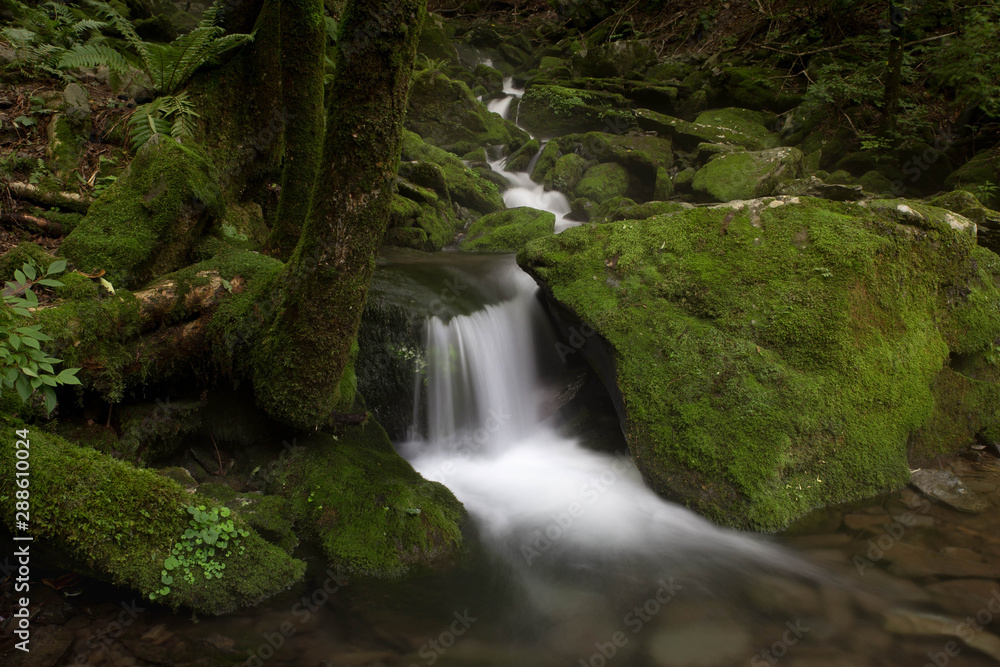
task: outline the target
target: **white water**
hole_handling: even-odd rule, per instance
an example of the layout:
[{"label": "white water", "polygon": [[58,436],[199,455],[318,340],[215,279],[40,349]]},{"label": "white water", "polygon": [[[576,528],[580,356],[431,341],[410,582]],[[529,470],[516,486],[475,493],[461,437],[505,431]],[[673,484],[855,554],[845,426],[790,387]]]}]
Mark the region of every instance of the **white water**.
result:
[{"label": "white water", "polygon": [[[539,349],[536,342],[552,334],[535,294],[539,288],[511,262],[490,279],[505,286],[514,298],[447,321],[435,316],[425,324],[428,353],[426,387],[417,379],[417,391],[426,391],[427,421],[421,424],[419,405],[415,409],[414,432],[427,434],[400,447],[422,476],[447,485],[475,519],[486,542],[531,585],[536,596],[552,590],[554,574],[570,570],[605,572],[625,569],[629,575],[655,580],[657,576],[720,568],[732,572],[764,568],[803,573],[812,570],[793,555],[763,539],[720,528],[685,509],[664,500],[646,487],[629,456],[594,452],[542,420],[537,407],[544,392],[538,373],[540,354],[557,354],[552,346]],[[556,213],[556,233],[577,223],[564,220],[571,207],[565,196],[533,182],[527,173],[502,172],[500,161],[491,164],[513,184],[503,195],[507,207],[528,206]],[[505,115],[514,96],[523,94],[508,78],[504,82],[505,99],[490,101],[489,110]],[[543,569],[551,576],[538,577]]]},{"label": "white water", "polygon": [[491,279],[508,283],[517,296],[472,314],[445,321],[435,316],[427,321],[427,423],[422,425],[428,437],[405,444],[402,449],[423,477],[446,484],[465,505],[493,550],[523,575],[549,568],[580,568],[606,571],[624,562],[644,573],[689,571],[715,566],[731,571],[762,567],[804,570],[794,556],[764,540],[717,527],[691,512],[660,498],[646,487],[629,457],[593,451],[559,433],[538,415],[539,397],[545,392],[537,371],[540,352],[535,341],[544,338],[546,323],[533,281],[512,264]]}]

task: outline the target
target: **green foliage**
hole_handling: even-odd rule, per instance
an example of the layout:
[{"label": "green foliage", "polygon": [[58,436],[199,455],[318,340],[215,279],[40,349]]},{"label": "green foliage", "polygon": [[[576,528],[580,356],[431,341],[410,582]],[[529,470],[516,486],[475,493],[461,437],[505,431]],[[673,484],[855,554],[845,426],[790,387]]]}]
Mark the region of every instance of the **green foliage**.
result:
[{"label": "green foliage", "polygon": [[104,37],[97,31],[107,26],[104,22],[87,17],[82,11],[49,1],[40,8],[26,7],[21,27],[4,27],[0,33],[13,47],[18,58],[10,66],[25,76],[32,77],[49,75],[65,80],[72,79],[58,67],[59,61],[69,48],[80,46],[81,41],[91,44],[101,41]]},{"label": "green foliage", "polygon": [[[216,57],[253,39],[253,34],[225,34],[225,30],[217,24],[219,8],[217,2],[205,11],[197,27],[168,44],[156,44],[143,41],[136,32],[131,22],[106,3],[91,0],[90,3],[107,22],[118,30],[138,57],[150,88],[158,97],[154,101],[138,106],[129,119],[130,142],[136,151],[155,135],[168,134],[178,141],[192,136],[194,118],[198,117],[191,102],[182,90],[197,70]],[[131,66],[123,55],[111,48],[101,45],[86,44],[76,46],[63,54],[58,64],[62,70],[106,65],[112,74],[112,88],[119,88],[124,80],[132,74]]]},{"label": "green foliage", "polygon": [[988,4],[981,8],[972,8],[955,24],[961,27],[959,35],[944,41],[940,47],[935,49],[929,61],[929,68],[939,84],[954,89],[956,100],[965,105],[976,106],[986,113],[996,116],[1000,113],[1000,61],[996,56],[996,46],[1000,41],[1000,8]]},{"label": "green foliage", "polygon": [[40,303],[32,288],[38,285],[46,287],[63,287],[64,283],[51,277],[60,273],[65,269],[66,261],[61,259],[51,263],[42,275],[34,260],[30,259],[14,272],[14,281],[8,281],[3,292],[3,304],[0,308],[0,390],[15,389],[22,401],[26,402],[36,390],[41,389],[45,401],[46,411],[50,413],[56,404],[55,387],[63,384],[78,385],[82,383],[75,376],[78,368],[66,369],[56,374],[54,365],[61,363],[60,359],[49,357],[41,348],[41,343],[53,340],[41,331],[41,325],[29,325],[25,322],[33,317],[32,310]]},{"label": "green foliage", "polygon": [[231,511],[226,507],[214,507],[209,511],[205,505],[188,505],[185,510],[191,515],[189,525],[164,562],[161,577],[162,588],[149,594],[150,600],[169,595],[176,574],[193,586],[201,574],[207,580],[222,578],[226,564],[215,559],[216,555],[224,559],[237,549],[241,555],[246,551],[241,541],[249,535],[249,531],[237,528],[230,517]]}]

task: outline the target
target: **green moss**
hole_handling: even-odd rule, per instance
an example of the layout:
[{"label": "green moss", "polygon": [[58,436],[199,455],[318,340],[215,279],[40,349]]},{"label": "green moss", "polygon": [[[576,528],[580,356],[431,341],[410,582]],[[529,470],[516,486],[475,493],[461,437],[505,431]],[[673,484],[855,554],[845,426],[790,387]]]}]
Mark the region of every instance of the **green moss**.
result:
[{"label": "green moss", "polygon": [[667,169],[662,167],[657,170],[655,179],[653,200],[666,201],[672,197],[674,185],[670,178]]},{"label": "green moss", "polygon": [[654,201],[645,203],[621,206],[610,212],[607,217],[607,222],[615,222],[623,220],[644,220],[655,216],[676,213],[690,209],[692,205],[678,202]]},{"label": "green moss", "polygon": [[636,110],[637,123],[644,129],[652,130],[664,137],[671,137],[675,143],[688,151],[694,148],[701,142],[717,143],[743,147],[748,150],[763,150],[780,146],[780,139],[763,126],[764,117],[754,112],[733,108],[725,108],[712,110],[701,113],[693,123],[645,109]]},{"label": "green moss", "polygon": [[541,147],[539,140],[533,139],[526,143],[519,149],[508,157],[505,164],[505,170],[512,172],[520,172],[527,171],[528,166]]},{"label": "green moss", "polygon": [[199,153],[168,138],[162,138],[157,144],[148,144],[136,157],[126,175],[116,181],[90,208],[88,214],[66,239],[60,250],[80,269],[89,273],[105,270],[107,279],[117,286],[132,287],[140,285],[153,276],[176,269],[185,264],[193,242],[201,233],[207,220],[222,214],[221,194],[215,170]]},{"label": "green moss", "polygon": [[[58,437],[33,428],[30,433],[32,510],[31,531],[37,545],[49,545],[82,564],[84,570],[101,579],[130,588],[146,596],[160,588],[164,561],[185,529],[189,515],[185,508],[191,504],[217,505],[199,494],[190,494],[177,483],[151,471],[135,468],[91,449],[78,447]],[[243,553],[233,548],[221,560],[227,567],[223,577],[189,584],[178,577],[163,602],[174,607],[187,607],[202,613],[220,614],[255,604],[291,586],[302,577],[306,566],[252,532],[242,541]],[[0,451],[7,460],[14,460],[16,429],[24,427],[7,421],[0,436]],[[14,465],[0,468],[0,496],[13,499],[15,488]],[[5,524],[13,531],[15,503],[4,501],[2,514]]]},{"label": "green moss", "polygon": [[599,203],[615,197],[625,195],[629,188],[629,173],[624,167],[616,163],[602,163],[588,169],[573,189],[573,194],[577,197],[587,198],[594,202]]},{"label": "green moss", "polygon": [[126,406],[119,411],[120,429],[119,458],[144,467],[149,463],[172,453],[182,445],[186,436],[201,426],[201,411],[205,405],[200,401],[183,401],[161,402]]},{"label": "green moss", "polygon": [[789,81],[786,71],[761,67],[728,67],[722,69],[721,78],[723,89],[724,104],[731,104],[748,109],[782,112],[788,111],[802,102],[803,96],[787,86]]},{"label": "green moss", "polygon": [[503,200],[497,187],[464,165],[457,157],[437,147],[424,142],[418,135],[412,132],[404,132],[402,155],[403,160],[428,162],[440,167],[452,201],[469,208],[481,214],[505,209]]},{"label": "green moss", "polygon": [[[940,407],[932,387],[952,353],[981,354],[1000,333],[999,259],[977,246],[969,229],[940,210],[908,203],[909,214],[896,201],[873,207],[802,198],[798,204],[702,208],[632,223],[582,226],[530,244],[517,259],[558,301],[599,332],[615,362],[616,376],[602,378],[620,396],[625,410],[624,426],[631,451],[646,480],[657,490],[727,524],[774,531],[814,507],[870,497],[908,482],[907,439],[919,429],[933,428]],[[960,447],[967,443],[924,437],[935,446]]]},{"label": "green moss", "polygon": [[545,138],[580,132],[586,132],[606,129],[610,116],[623,121],[622,131],[634,125],[630,120],[630,115],[621,111],[629,106],[624,97],[616,94],[582,90],[553,85],[532,85],[522,97],[518,112],[519,122],[533,134]]},{"label": "green moss", "polygon": [[32,261],[40,268],[47,267],[55,258],[42,247],[32,242],[23,242],[13,248],[0,255],[0,281],[5,282],[14,279],[14,272],[21,269],[26,262]]},{"label": "green moss", "polygon": [[710,200],[724,202],[772,195],[780,184],[802,176],[802,154],[798,149],[784,147],[762,151],[736,151],[721,153],[714,156],[697,172],[692,182],[692,188]]},{"label": "green moss", "polygon": [[558,141],[552,140],[545,144],[532,172],[530,177],[537,183],[544,183],[555,166],[560,156],[560,147]]},{"label": "green moss", "polygon": [[406,128],[416,133],[429,143],[461,156],[479,147],[501,145],[512,152],[531,139],[526,133],[513,124],[490,112],[478,101],[465,83],[451,79],[438,71],[428,69],[414,74],[406,120]]},{"label": "green moss", "polygon": [[273,490],[291,501],[296,521],[305,533],[318,541],[328,562],[333,566],[348,573],[385,577],[398,577],[418,566],[436,565],[454,559],[462,547],[460,525],[465,516],[463,507],[443,485],[424,480],[393,449],[385,433],[377,423],[370,421],[366,426],[348,428],[336,438],[320,433],[314,434],[292,451],[271,477]]},{"label": "green moss", "polygon": [[550,235],[554,233],[555,216],[552,212],[542,211],[528,207],[519,207],[487,215],[474,222],[460,245],[463,251],[516,252],[532,239]]},{"label": "green moss", "polygon": [[657,170],[668,168],[672,165],[673,159],[672,143],[669,139],[652,136],[615,135],[602,132],[592,132],[584,135],[575,135],[562,138],[562,146],[567,147],[577,144],[583,157],[601,162],[616,162],[626,167],[637,179],[646,183],[650,186],[654,185]]},{"label": "green moss", "polygon": [[278,546],[290,555],[300,542],[294,532],[292,523],[289,519],[292,515],[291,503],[286,498],[254,492],[242,493],[227,485],[213,482],[207,482],[197,486],[198,493],[217,501],[237,513],[239,517],[268,541]]},{"label": "green moss", "polygon": [[569,153],[559,158],[545,179],[545,185],[547,189],[554,189],[564,193],[571,193],[582,177],[588,166],[592,164],[576,153]]},{"label": "green moss", "polygon": [[593,205],[589,210],[589,222],[596,223],[605,223],[618,216],[621,211],[636,208],[636,202],[624,196],[616,196],[601,203]]}]

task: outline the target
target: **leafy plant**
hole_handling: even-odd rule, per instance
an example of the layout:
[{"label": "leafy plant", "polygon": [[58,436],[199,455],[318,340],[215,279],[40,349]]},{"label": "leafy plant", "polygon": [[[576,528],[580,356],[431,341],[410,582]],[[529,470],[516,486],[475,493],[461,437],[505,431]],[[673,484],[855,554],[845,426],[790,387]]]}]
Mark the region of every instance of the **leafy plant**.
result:
[{"label": "leafy plant", "polygon": [[242,554],[245,550],[240,541],[249,535],[248,530],[237,528],[230,516],[232,511],[226,507],[207,509],[205,505],[193,506],[186,506],[186,512],[191,515],[189,525],[164,562],[161,578],[162,587],[148,596],[152,600],[168,595],[176,576],[193,585],[202,576],[207,580],[222,578],[226,563],[216,560],[216,555],[226,559],[237,547]]},{"label": "leafy plant", "polygon": [[[193,136],[193,118],[198,117],[190,100],[182,90],[200,67],[225,52],[253,40],[253,34],[225,34],[225,29],[216,24],[219,10],[217,2],[205,11],[197,27],[168,44],[157,44],[145,42],[139,37],[131,23],[106,3],[90,0],[90,4],[114,27],[120,32],[138,57],[149,87],[158,98],[136,108],[129,120],[132,148],[139,148],[155,135],[167,134],[179,140]],[[59,68],[71,69],[104,65],[110,69],[112,88],[120,88],[123,81],[132,76],[132,68],[124,56],[113,49],[99,44],[86,44],[77,46],[65,53],[59,61]]]},{"label": "leafy plant", "polygon": [[63,286],[62,282],[52,277],[62,272],[66,265],[66,260],[58,260],[50,263],[43,276],[34,262],[30,260],[14,273],[14,281],[8,281],[3,292],[3,304],[0,308],[0,391],[13,388],[25,403],[37,389],[42,389],[47,413],[57,405],[54,387],[65,384],[70,385],[82,384],[75,375],[80,369],[65,369],[57,374],[53,367],[62,360],[50,357],[41,349],[41,343],[51,341],[50,337],[41,332],[41,325],[29,325],[25,322],[33,317],[31,309],[38,306],[38,298],[32,289],[36,286],[55,287]]}]

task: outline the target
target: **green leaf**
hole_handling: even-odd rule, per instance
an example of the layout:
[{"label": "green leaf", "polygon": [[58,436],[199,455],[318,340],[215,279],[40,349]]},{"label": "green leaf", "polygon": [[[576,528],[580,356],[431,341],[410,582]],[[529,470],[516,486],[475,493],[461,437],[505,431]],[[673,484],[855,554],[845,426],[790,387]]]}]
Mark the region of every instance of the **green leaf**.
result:
[{"label": "green leaf", "polygon": [[15,334],[16,333],[11,332],[8,337],[11,345],[15,350],[19,350],[21,343],[21,338]]},{"label": "green leaf", "polygon": [[75,375],[80,369],[78,368],[64,369],[56,378],[59,383],[69,385],[81,385],[80,380]]},{"label": "green leaf", "polygon": [[46,413],[51,413],[56,406],[56,396],[53,390],[47,386],[42,389],[46,407]]},{"label": "green leaf", "polygon": [[38,299],[34,292],[30,288],[25,290],[24,295],[25,300],[29,307],[36,307],[38,304]]},{"label": "green leaf", "polygon": [[35,349],[39,349],[39,345],[38,341],[32,338],[24,337],[21,341],[27,346]]},{"label": "green leaf", "polygon": [[22,268],[23,273],[31,280],[35,279],[37,275],[35,267],[31,264],[26,262]]},{"label": "green leaf", "polygon": [[14,277],[16,282],[21,285],[25,284],[27,281],[25,274],[20,270],[15,270]]},{"label": "green leaf", "polygon": [[169,574],[165,573],[161,577],[161,582],[166,585],[171,585],[174,581],[173,577]]},{"label": "green leaf", "polygon": [[29,376],[33,378],[37,378],[37,374],[34,370],[29,367],[25,366],[21,366],[20,369],[24,375]]},{"label": "green leaf", "polygon": [[26,402],[30,396],[32,392],[29,381],[27,376],[20,374],[15,383],[15,388],[22,400],[22,402]]},{"label": "green leaf", "polygon": [[62,272],[65,268],[67,264],[67,260],[63,259],[52,262],[48,267],[46,273],[47,276],[55,274]]},{"label": "green leaf", "polygon": [[55,377],[51,375],[39,375],[38,377],[42,383],[48,386],[53,387],[58,384]]},{"label": "green leaf", "polygon": [[66,285],[64,283],[58,280],[49,278],[43,278],[38,280],[36,284],[38,284],[49,287],[63,287]]}]

